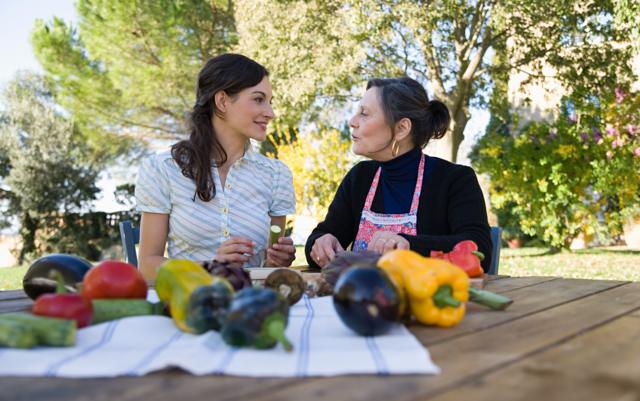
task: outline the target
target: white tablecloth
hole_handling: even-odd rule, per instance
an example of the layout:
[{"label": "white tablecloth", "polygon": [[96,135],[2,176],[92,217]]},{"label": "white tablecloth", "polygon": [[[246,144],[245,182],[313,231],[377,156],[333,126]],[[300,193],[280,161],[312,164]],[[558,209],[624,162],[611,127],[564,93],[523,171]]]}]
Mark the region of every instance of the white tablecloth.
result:
[{"label": "white tablecloth", "polygon": [[428,352],[404,326],[399,325],[388,334],[376,337],[360,337],[341,323],[333,307],[331,297],[305,298],[292,307],[286,334],[294,346],[294,352],[286,352],[280,345],[270,350],[240,349],[227,346],[218,333],[213,331],[198,335],[185,334],[177,329],[170,318],[155,316],[132,317],[104,323],[78,330],[77,345],[67,348],[40,347],[29,350],[0,348],[0,375],[11,376],[94,377],[137,376],[169,367],[178,367],[195,375],[220,374],[260,377],[285,377],[328,376],[348,374],[437,374],[440,370],[432,361]]}]

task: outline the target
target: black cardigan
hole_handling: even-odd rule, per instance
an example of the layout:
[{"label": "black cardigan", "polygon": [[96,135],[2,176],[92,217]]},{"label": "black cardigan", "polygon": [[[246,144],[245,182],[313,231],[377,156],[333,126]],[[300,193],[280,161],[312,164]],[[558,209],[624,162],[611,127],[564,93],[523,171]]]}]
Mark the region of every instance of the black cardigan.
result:
[{"label": "black cardigan", "polygon": [[[490,229],[488,224],[484,198],[474,171],[470,167],[459,165],[434,157],[428,157],[425,169],[430,166],[432,171],[423,180],[417,217],[417,236],[400,234],[409,241],[411,249],[427,257],[431,250],[449,251],[459,242],[465,240],[473,240],[485,256],[482,265],[484,272],[488,271],[492,259]],[[375,173],[381,163],[374,161],[365,161],[357,164],[345,176],[328,210],[326,218],[313,230],[306,243],[305,252],[308,264],[312,268],[319,267],[309,255],[316,239],[327,233],[333,234],[345,250],[355,240],[364,203]],[[379,186],[372,205],[372,211],[379,213],[384,211],[383,199]]]}]

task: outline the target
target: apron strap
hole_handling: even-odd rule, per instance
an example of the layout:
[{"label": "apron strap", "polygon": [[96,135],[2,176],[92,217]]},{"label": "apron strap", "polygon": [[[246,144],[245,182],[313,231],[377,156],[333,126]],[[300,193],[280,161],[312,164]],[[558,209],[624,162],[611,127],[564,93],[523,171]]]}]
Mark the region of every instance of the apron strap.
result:
[{"label": "apron strap", "polygon": [[378,168],[373,180],[366,198],[365,204],[363,208],[363,210],[369,211],[373,202],[373,201],[378,185],[381,172],[381,167],[378,167]]},{"label": "apron strap", "polygon": [[426,155],[422,154],[418,170],[418,175],[417,179],[410,211],[411,214],[417,214],[419,200],[421,193],[423,179],[425,162],[425,156]]}]

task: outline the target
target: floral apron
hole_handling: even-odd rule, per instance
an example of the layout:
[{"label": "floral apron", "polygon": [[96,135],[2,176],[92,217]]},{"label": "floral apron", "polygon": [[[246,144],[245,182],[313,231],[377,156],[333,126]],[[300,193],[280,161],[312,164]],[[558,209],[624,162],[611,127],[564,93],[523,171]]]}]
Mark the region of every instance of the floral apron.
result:
[{"label": "floral apron", "polygon": [[378,185],[381,172],[381,167],[378,168],[368,193],[362,213],[357,234],[352,249],[355,252],[362,252],[366,250],[375,232],[380,231],[384,231],[399,234],[417,235],[417,212],[422,185],[425,161],[425,155],[422,154],[418,169],[418,176],[409,213],[403,214],[390,214],[376,213],[370,210]]}]

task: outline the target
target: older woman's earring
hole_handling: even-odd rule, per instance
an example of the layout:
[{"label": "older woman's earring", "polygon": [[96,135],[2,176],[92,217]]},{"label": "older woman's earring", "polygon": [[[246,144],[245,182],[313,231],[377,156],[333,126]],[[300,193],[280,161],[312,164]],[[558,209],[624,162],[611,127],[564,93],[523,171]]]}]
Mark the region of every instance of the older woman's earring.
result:
[{"label": "older woman's earring", "polygon": [[392,156],[395,157],[396,157],[399,152],[399,147],[400,147],[398,142],[394,139],[392,143],[392,147],[391,148],[392,152]]}]

